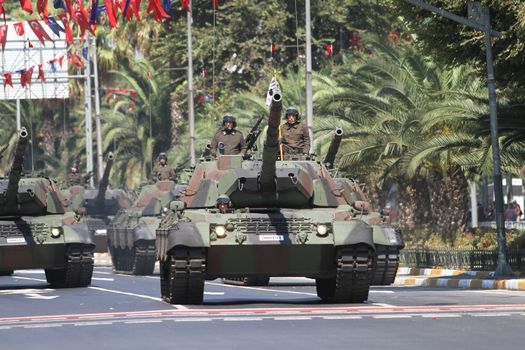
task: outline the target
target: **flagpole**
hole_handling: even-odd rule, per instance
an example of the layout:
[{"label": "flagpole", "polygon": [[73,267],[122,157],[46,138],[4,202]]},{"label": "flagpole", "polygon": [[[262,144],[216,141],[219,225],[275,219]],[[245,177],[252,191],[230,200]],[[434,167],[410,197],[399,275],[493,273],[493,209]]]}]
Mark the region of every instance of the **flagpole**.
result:
[{"label": "flagpole", "polygon": [[310,0],[305,0],[306,24],[306,110],[307,124],[310,140],[311,140],[309,153],[313,153],[313,147],[314,143],[313,134],[313,105],[312,98],[312,63],[311,40],[311,27],[310,4]]},{"label": "flagpole", "polygon": [[[94,84],[95,111],[96,134],[97,140],[97,156],[98,178],[99,182],[102,179],[104,171],[103,158],[103,144],[101,126],[101,116],[100,109],[99,92],[98,69],[97,53],[96,40],[96,36],[94,36],[92,41],[92,45]],[[90,37],[88,34],[88,44]],[[89,59],[88,62],[89,65]]]},{"label": "flagpole", "polygon": [[[84,83],[85,103],[85,121],[86,143],[86,171],[88,174],[93,171],[93,155],[92,122],[92,112],[91,89],[91,70],[89,62],[85,66],[85,79]],[[92,175],[89,179],[89,185],[92,189],[94,186],[94,181]],[[89,45],[90,44],[86,45],[87,51],[87,56],[89,59]]]},{"label": "flagpole", "polygon": [[196,164],[195,145],[195,127],[194,112],[193,89],[193,76],[192,43],[192,1],[190,0],[188,5],[190,10],[187,13],[187,23],[188,31],[187,29],[188,65],[188,105],[190,136],[190,151],[191,165],[193,168]]}]

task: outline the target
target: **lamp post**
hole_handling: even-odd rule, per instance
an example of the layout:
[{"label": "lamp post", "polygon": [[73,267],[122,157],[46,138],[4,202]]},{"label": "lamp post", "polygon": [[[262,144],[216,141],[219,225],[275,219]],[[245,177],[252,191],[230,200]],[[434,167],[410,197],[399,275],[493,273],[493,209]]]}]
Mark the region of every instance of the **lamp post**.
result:
[{"label": "lamp post", "polygon": [[496,215],[496,226],[498,241],[498,260],[495,272],[495,276],[512,275],[512,270],[508,262],[506,250],[504,218],[503,215],[503,195],[498,136],[497,115],[497,104],[493,64],[492,43],[492,36],[500,37],[502,33],[492,30],[490,20],[490,8],[483,6],[478,2],[472,2],[468,4],[469,19],[461,17],[439,8],[426,3],[420,0],[405,0],[406,2],[445,17],[462,24],[481,31],[485,34],[484,38],[486,50],[487,74],[487,81],[489,96],[490,128],[491,132],[491,141],[493,160],[493,174]]}]

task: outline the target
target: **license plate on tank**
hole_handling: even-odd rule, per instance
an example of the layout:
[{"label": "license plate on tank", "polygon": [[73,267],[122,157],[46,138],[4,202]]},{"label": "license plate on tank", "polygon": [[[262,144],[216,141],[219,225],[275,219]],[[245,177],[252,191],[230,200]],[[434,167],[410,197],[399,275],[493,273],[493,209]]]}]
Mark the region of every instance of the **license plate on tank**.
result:
[{"label": "license plate on tank", "polygon": [[21,244],[19,243],[25,244],[26,242],[25,238],[23,237],[8,237],[10,238],[6,238],[6,242],[12,244]]},{"label": "license plate on tank", "polygon": [[259,235],[259,240],[262,241],[284,241],[284,236],[282,235]]}]

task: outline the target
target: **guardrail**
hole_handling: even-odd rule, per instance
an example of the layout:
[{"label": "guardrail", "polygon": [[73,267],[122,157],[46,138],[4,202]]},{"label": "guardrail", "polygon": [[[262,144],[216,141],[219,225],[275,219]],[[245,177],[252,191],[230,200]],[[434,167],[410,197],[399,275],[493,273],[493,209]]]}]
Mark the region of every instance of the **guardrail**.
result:
[{"label": "guardrail", "polygon": [[[497,250],[438,249],[403,249],[400,254],[400,265],[407,267],[430,268],[442,267],[452,269],[478,270],[483,271],[493,271],[496,269],[498,256]],[[525,271],[525,250],[509,249],[507,255],[511,268],[515,271]]]}]

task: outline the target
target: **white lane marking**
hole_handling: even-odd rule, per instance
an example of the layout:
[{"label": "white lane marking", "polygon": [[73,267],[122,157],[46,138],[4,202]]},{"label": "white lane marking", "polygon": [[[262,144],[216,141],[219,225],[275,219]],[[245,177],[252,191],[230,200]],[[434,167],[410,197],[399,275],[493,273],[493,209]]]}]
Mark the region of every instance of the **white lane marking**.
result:
[{"label": "white lane marking", "polygon": [[388,308],[392,308],[397,306],[389,304],[383,303],[370,303],[370,305],[378,306]]},{"label": "white lane marking", "polygon": [[369,293],[377,293],[392,294],[394,293],[394,291],[388,290],[370,290]]},{"label": "white lane marking", "polygon": [[207,295],[223,295],[226,293],[224,292],[206,292],[205,290],[204,294]]},{"label": "white lane marking", "polygon": [[469,313],[470,316],[477,317],[504,317],[511,316],[511,313],[503,313],[492,312],[488,313]]},{"label": "white lane marking", "polygon": [[212,319],[210,318],[183,318],[181,319],[174,319],[175,322],[203,322],[212,321]]},{"label": "white lane marking", "polygon": [[55,295],[43,295],[41,294],[48,293],[52,293],[57,291],[54,289],[16,289],[14,290],[0,290],[0,295],[22,295],[29,299],[34,299],[49,300],[54,299],[59,297]]},{"label": "white lane marking", "polygon": [[[133,293],[109,289],[98,287],[88,286],[90,287],[87,288],[106,292],[125,295],[146,299],[156,301],[162,301],[162,299],[157,297],[153,297],[151,296]],[[183,310],[187,309],[186,307],[178,305],[173,305],[178,309],[183,309]]]},{"label": "white lane marking", "polygon": [[60,327],[64,325],[62,324],[35,324],[31,325],[24,325],[23,328],[45,328],[56,327]]},{"label": "white lane marking", "polygon": [[354,319],[361,319],[364,317],[360,316],[352,316],[345,315],[341,316],[323,316],[322,318],[326,320],[337,320]]},{"label": "white lane marking", "polygon": [[45,279],[41,279],[25,277],[17,276],[11,276],[14,278],[23,280],[27,280],[43,282],[47,282],[47,280]]},{"label": "white lane marking", "polygon": [[410,318],[413,316],[411,315],[373,315],[372,317],[376,319],[389,319],[406,318]]},{"label": "white lane marking", "polygon": [[73,323],[73,326],[92,326],[105,325],[109,325],[113,324],[113,321],[94,321],[92,322],[79,322]]},{"label": "white lane marking", "polygon": [[300,292],[283,290],[269,289],[262,288],[256,287],[238,286],[212,282],[206,282],[207,284],[212,285],[230,288],[239,288],[253,290],[278,293],[293,294],[304,295],[313,296],[317,297],[317,294],[313,293]]},{"label": "white lane marking", "polygon": [[442,314],[422,314],[421,317],[426,318],[458,318],[463,316],[460,314],[448,314],[444,313]]},{"label": "white lane marking", "polygon": [[40,274],[40,275],[44,274],[44,270],[38,269],[33,269],[29,270],[16,270],[16,274]]},{"label": "white lane marking", "polygon": [[27,293],[29,294],[24,294],[28,297],[26,298],[33,299],[50,300],[57,298],[59,297],[57,296],[46,296],[35,293]]},{"label": "white lane marking", "polygon": [[234,321],[232,322],[239,321],[262,321],[263,319],[264,318],[256,317],[233,317],[229,318],[223,318],[223,321]]},{"label": "white lane marking", "polygon": [[312,318],[311,317],[303,316],[284,316],[280,317],[273,317],[274,320],[278,321],[282,321],[299,320],[312,320]]},{"label": "white lane marking", "polygon": [[525,291],[521,290],[470,290],[470,292],[475,293],[490,294],[509,295],[521,295],[525,294]]},{"label": "white lane marking", "polygon": [[164,321],[162,320],[133,320],[131,321],[126,321],[123,323],[128,324],[133,324],[150,323],[161,323]]},{"label": "white lane marking", "polygon": [[103,281],[114,281],[114,278],[100,278],[92,277],[92,280]]}]

